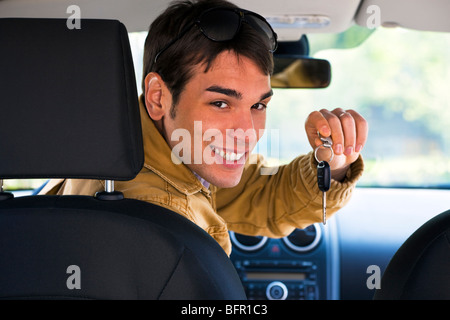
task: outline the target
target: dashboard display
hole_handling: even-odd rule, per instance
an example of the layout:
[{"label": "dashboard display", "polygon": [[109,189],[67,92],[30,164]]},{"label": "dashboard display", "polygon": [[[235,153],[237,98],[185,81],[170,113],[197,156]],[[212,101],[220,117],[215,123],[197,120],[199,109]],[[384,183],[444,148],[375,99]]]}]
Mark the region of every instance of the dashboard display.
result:
[{"label": "dashboard display", "polygon": [[283,280],[292,280],[296,281],[300,280],[304,280],[306,279],[306,275],[305,273],[283,272],[247,272],[246,275],[246,279],[249,280],[274,280],[274,279],[282,281]]}]

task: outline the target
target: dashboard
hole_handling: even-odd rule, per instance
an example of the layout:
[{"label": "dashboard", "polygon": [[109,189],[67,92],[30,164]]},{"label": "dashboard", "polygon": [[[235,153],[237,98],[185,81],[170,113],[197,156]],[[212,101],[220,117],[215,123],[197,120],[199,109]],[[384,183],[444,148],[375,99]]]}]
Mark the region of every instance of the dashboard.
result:
[{"label": "dashboard", "polygon": [[331,238],[336,236],[335,222],[325,224],[314,224],[304,229],[296,229],[289,236],[279,239],[273,239],[265,237],[252,237],[230,232],[233,249],[231,258],[243,283],[248,299],[267,300],[309,300],[338,299],[339,258],[336,254],[337,250],[333,246],[337,243]]},{"label": "dashboard", "polygon": [[450,190],[397,189],[357,188],[350,203],[329,220],[326,225],[317,223],[304,229],[297,229],[290,235],[281,239],[247,236],[230,232],[233,249],[230,257],[243,283],[248,299],[261,300],[371,300],[376,290],[371,281],[378,281],[392,257],[404,241],[419,227],[434,216],[448,209],[448,203],[443,199],[450,199]]}]

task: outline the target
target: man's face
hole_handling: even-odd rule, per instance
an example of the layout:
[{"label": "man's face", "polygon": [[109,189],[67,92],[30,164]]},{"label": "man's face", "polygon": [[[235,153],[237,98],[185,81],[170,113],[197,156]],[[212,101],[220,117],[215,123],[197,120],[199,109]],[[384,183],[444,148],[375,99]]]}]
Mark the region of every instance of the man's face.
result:
[{"label": "man's face", "polygon": [[243,56],[237,57],[235,53],[226,51],[218,56],[209,70],[205,73],[203,64],[195,67],[193,76],[186,85],[175,108],[175,117],[170,117],[170,106],[166,106],[166,113],[163,119],[163,133],[174,154],[181,158],[186,165],[208,182],[220,187],[231,187],[236,185],[240,180],[245,162],[254,147],[261,136],[265,127],[266,112],[265,108],[270,100],[272,93],[269,76],[262,73],[259,67],[251,60]]}]

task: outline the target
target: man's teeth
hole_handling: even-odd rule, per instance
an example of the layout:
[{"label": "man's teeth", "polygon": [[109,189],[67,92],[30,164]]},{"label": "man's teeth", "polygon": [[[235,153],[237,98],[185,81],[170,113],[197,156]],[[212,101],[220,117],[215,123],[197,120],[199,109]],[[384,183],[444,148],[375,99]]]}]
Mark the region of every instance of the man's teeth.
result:
[{"label": "man's teeth", "polygon": [[244,153],[225,152],[221,149],[211,146],[212,149],[215,153],[228,161],[233,161],[240,160],[244,155]]}]

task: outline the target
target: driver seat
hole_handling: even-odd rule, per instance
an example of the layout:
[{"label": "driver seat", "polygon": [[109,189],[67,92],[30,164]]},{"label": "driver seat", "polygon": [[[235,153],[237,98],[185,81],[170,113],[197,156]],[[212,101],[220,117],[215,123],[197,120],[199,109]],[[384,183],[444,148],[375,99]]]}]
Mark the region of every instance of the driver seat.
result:
[{"label": "driver seat", "polygon": [[124,198],[123,194],[113,190],[113,180],[132,180],[143,166],[142,136],[135,77],[127,31],[123,24],[115,20],[81,20],[81,29],[68,29],[65,19],[41,19],[8,18],[0,20],[0,111],[2,122],[0,126],[0,183],[5,179],[64,178],[105,180],[106,190],[93,196],[70,195],[36,195],[17,197],[0,189],[0,299],[245,299],[245,293],[233,264],[218,243],[198,226],[180,215],[164,208],[137,200]]}]

